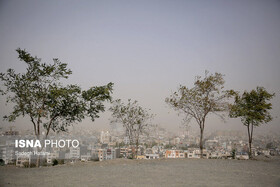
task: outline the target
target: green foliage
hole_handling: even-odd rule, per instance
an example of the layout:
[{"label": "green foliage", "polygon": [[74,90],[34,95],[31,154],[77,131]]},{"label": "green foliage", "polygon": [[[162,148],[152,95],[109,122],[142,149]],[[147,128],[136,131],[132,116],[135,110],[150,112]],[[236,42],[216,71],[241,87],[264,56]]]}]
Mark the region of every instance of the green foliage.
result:
[{"label": "green foliage", "polygon": [[30,168],[28,167],[32,168],[36,167],[36,164],[34,163],[30,163],[30,166],[28,160],[27,162],[24,162],[23,165],[24,168]]},{"label": "green foliage", "polygon": [[99,159],[97,156],[96,158],[93,158],[90,160],[96,162],[100,160]]},{"label": "green foliage", "polygon": [[271,149],[274,148],[273,142],[268,142],[270,143],[267,143],[266,147],[267,149]]},{"label": "green foliage", "polygon": [[35,163],[31,163],[30,166],[30,168],[32,168],[36,167],[36,164]]},{"label": "green foliage", "polygon": [[232,149],[231,153],[232,159],[235,159],[236,157],[236,149]]},{"label": "green foliage", "polygon": [[166,144],[164,147],[164,149],[170,149],[174,146],[170,144]]},{"label": "green foliage", "polygon": [[151,148],[158,145],[158,143],[154,141],[152,141],[151,146]]},{"label": "green foliage", "polygon": [[63,165],[64,163],[64,159],[58,159],[58,163],[59,165]]},{"label": "green foliage", "polygon": [[48,159],[44,158],[42,164],[42,166],[48,166],[47,160]]},{"label": "green foliage", "polygon": [[111,123],[118,123],[122,124],[125,129],[126,133],[126,136],[128,136],[130,143],[130,145],[136,145],[136,156],[137,154],[138,148],[140,135],[144,133],[148,133],[149,127],[151,127],[152,126],[151,121],[152,120],[154,116],[153,114],[149,114],[148,110],[144,109],[140,106],[139,106],[137,101],[132,101],[129,99],[127,104],[122,103],[120,99],[113,101],[113,106],[111,106],[109,110],[112,112],[112,118]]},{"label": "green foliage", "polygon": [[166,98],[166,102],[174,109],[177,111],[184,113],[186,122],[188,122],[194,118],[201,128],[204,128],[204,122],[206,117],[209,113],[213,113],[223,117],[218,112],[228,111],[228,106],[227,99],[234,94],[234,90],[224,90],[224,82],[223,75],[219,73],[211,74],[209,76],[207,70],[203,79],[199,76],[196,77],[193,88],[188,88],[185,86],[180,85],[178,91],[173,93],[169,98]]},{"label": "green foliage", "polygon": [[224,85],[225,81],[221,73],[210,74],[210,76],[208,71],[205,71],[205,76],[206,77],[202,78],[198,75],[194,83],[194,87],[190,88],[180,85],[178,91],[174,92],[170,97],[165,100],[173,109],[184,115],[184,119],[187,124],[192,120],[196,121],[200,128],[200,145],[201,153],[203,148],[203,133],[204,131],[206,118],[210,113],[215,114],[224,119],[224,113],[220,112],[228,111],[229,105],[227,100],[236,93],[232,90],[224,90]]},{"label": "green foliage", "polygon": [[119,142],[121,143],[116,142],[116,147],[124,147],[125,145],[125,143],[123,142]]},{"label": "green foliage", "polygon": [[59,163],[57,159],[53,159],[52,162],[53,167],[54,166],[59,164],[57,163]]},{"label": "green foliage", "polygon": [[23,162],[23,167],[28,168],[29,166],[29,162]]},{"label": "green foliage", "polygon": [[235,118],[236,118],[240,117],[243,124],[243,125],[247,126],[248,135],[249,139],[249,157],[252,158],[252,151],[251,146],[253,138],[253,130],[255,126],[259,126],[260,124],[267,123],[272,120],[272,118],[269,112],[272,108],[272,104],[267,101],[269,101],[273,98],[274,94],[271,94],[266,91],[263,87],[257,87],[256,89],[249,92],[246,91],[241,95],[236,94],[234,104],[230,106],[230,117]]},{"label": "green foliage", "polygon": [[240,117],[243,124],[247,126],[250,124],[255,125],[253,126],[258,126],[263,123],[267,123],[272,120],[272,118],[269,112],[270,109],[272,109],[272,104],[268,102],[268,101],[272,99],[274,95],[269,93],[262,87],[257,87],[256,89],[249,92],[245,91],[242,95],[236,95],[235,98],[235,102],[231,107],[230,113],[230,117],[235,118],[236,118]]},{"label": "green foliage", "polygon": [[122,103],[120,99],[113,101],[113,106],[111,106],[109,110],[113,113],[112,114],[113,118],[111,122],[114,123],[121,123],[125,129],[126,130],[126,134],[129,138],[131,144],[135,144],[138,140],[140,135],[146,132],[147,132],[148,128],[151,124],[151,118],[152,120],[154,115],[148,113],[148,111],[140,106],[139,106],[137,101],[133,101],[133,102],[129,99],[127,104]]},{"label": "green foliage", "polygon": [[0,159],[0,166],[4,166],[5,164],[4,160],[2,159]]},{"label": "green foliage", "polygon": [[0,73],[0,77],[6,90],[1,90],[2,95],[7,95],[7,99],[6,102],[14,104],[13,112],[3,118],[9,121],[13,121],[20,116],[29,116],[34,128],[35,135],[40,135],[40,129],[42,125],[47,131],[46,136],[51,128],[54,131],[67,131],[67,127],[76,122],[79,122],[83,119],[88,116],[94,121],[94,119],[99,117],[99,112],[103,112],[105,109],[103,102],[111,100],[111,96],[113,84],[112,82],[104,86],[92,87],[88,90],[82,90],[78,85],[70,85],[64,86],[60,83],[61,79],[67,79],[73,72],[67,68],[67,63],[62,63],[57,59],[53,59],[53,64],[42,63],[40,58],[31,56],[27,51],[19,49],[17,49],[20,61],[26,62],[27,67],[25,73],[17,73],[12,69],[8,69],[6,73]]}]

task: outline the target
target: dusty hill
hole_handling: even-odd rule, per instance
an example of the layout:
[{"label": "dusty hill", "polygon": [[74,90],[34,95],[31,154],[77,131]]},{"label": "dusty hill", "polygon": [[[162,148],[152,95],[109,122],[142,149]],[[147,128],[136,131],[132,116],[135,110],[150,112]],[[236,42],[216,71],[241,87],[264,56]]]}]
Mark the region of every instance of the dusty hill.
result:
[{"label": "dusty hill", "polygon": [[200,186],[280,186],[280,159],[244,161],[233,160],[181,159],[140,160],[132,160],[119,159],[115,160],[99,162],[93,162],[69,164],[51,167],[31,168],[19,168],[8,166],[0,167],[0,186],[187,186],[191,185]]}]

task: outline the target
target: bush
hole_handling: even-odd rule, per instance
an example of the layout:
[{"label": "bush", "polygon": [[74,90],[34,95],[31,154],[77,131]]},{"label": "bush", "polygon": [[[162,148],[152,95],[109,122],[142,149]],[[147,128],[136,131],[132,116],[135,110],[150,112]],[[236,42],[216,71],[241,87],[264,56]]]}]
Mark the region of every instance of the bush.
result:
[{"label": "bush", "polygon": [[91,161],[99,161],[99,160],[98,156],[97,158],[92,158]]},{"label": "bush", "polygon": [[35,163],[31,163],[30,166],[32,168],[36,167],[36,164]]},{"label": "bush", "polygon": [[58,164],[62,165],[63,163],[64,165],[64,159],[59,159],[58,162]]},{"label": "bush", "polygon": [[0,159],[0,166],[4,166],[5,164],[4,160],[2,159]]},{"label": "bush", "polygon": [[29,166],[29,162],[23,162],[23,166],[26,168],[30,167]]},{"label": "bush", "polygon": [[53,166],[58,165],[58,160],[54,159],[53,158],[52,164]]},{"label": "bush", "polygon": [[42,165],[43,166],[48,166],[47,159],[44,159]]},{"label": "bush", "polygon": [[236,158],[236,149],[232,149],[231,155],[233,160],[234,159]]}]

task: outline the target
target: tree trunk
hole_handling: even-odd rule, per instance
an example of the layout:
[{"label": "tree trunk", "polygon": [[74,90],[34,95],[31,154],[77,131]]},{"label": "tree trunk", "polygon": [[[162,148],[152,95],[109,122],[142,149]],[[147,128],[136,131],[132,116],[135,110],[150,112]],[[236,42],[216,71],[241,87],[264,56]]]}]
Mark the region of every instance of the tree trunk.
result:
[{"label": "tree trunk", "polygon": [[39,167],[40,165],[40,156],[38,152],[37,158],[36,167]]},{"label": "tree trunk", "polygon": [[203,127],[200,127],[200,133],[201,131],[200,136],[200,158],[203,158],[203,131],[204,131]]},{"label": "tree trunk", "polygon": [[[40,157],[38,151],[39,153],[39,149],[38,146],[36,150],[37,152],[37,156],[36,167],[39,167],[40,165]],[[37,140],[40,140],[39,135],[39,134],[36,136]]]},{"label": "tree trunk", "polygon": [[249,123],[247,127],[248,131],[249,143],[249,159],[252,159],[252,143],[253,129],[253,124],[251,124],[251,128],[250,130],[250,125]]},{"label": "tree trunk", "polygon": [[135,158],[137,159],[138,154],[139,140],[137,138],[136,143],[136,148],[135,155],[136,153]]}]

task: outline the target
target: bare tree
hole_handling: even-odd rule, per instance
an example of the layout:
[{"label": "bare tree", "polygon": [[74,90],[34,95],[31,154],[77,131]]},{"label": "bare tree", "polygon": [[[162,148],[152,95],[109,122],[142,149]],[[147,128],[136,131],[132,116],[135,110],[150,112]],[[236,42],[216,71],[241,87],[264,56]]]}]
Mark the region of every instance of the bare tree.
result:
[{"label": "bare tree", "polygon": [[137,157],[139,144],[139,139],[142,134],[146,131],[151,124],[151,120],[152,120],[154,116],[153,114],[149,114],[148,110],[144,109],[140,106],[139,106],[137,101],[132,101],[129,99],[127,104],[122,103],[120,99],[117,100],[113,102],[113,106],[109,109],[112,113],[112,118],[111,123],[121,123],[125,129],[126,135],[128,136],[130,143],[131,146],[135,145],[136,152],[134,156],[133,152],[132,158]]},{"label": "bare tree", "polygon": [[199,126],[200,130],[200,148],[201,158],[203,158],[203,135],[205,127],[205,122],[208,114],[212,113],[218,115],[222,119],[224,119],[224,113],[220,113],[228,110],[228,104],[227,99],[235,92],[232,90],[224,90],[224,82],[223,75],[219,73],[211,74],[206,70],[204,79],[199,76],[196,77],[193,88],[188,88],[185,86],[180,85],[178,91],[173,93],[169,98],[166,98],[166,102],[173,108],[177,111],[184,114],[186,122],[189,123],[193,118]]}]

